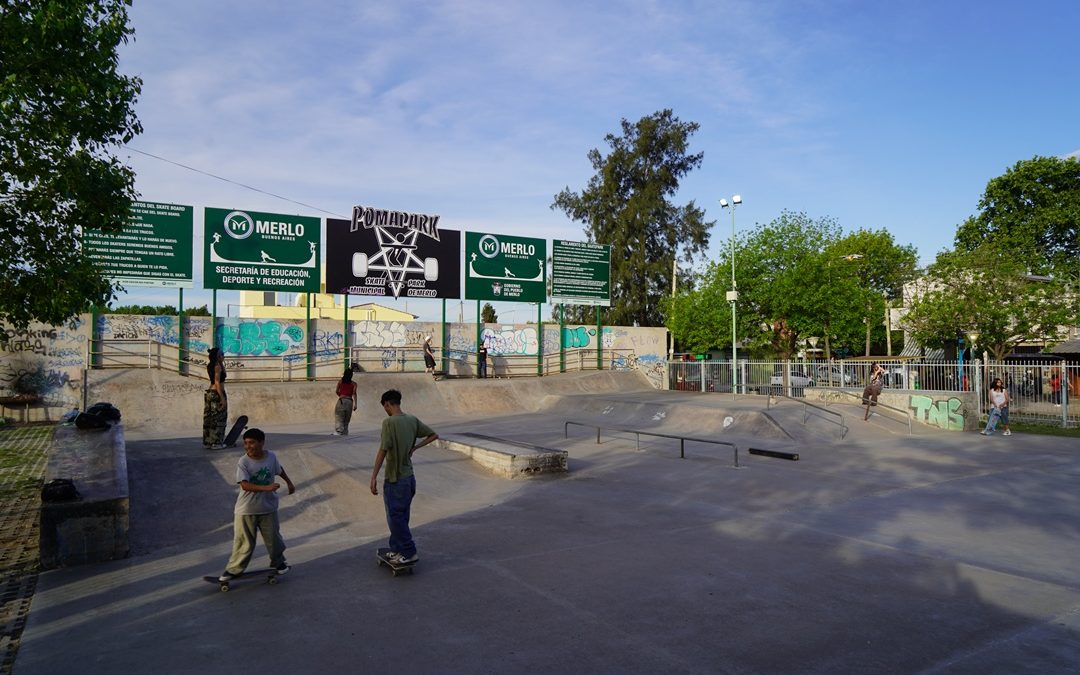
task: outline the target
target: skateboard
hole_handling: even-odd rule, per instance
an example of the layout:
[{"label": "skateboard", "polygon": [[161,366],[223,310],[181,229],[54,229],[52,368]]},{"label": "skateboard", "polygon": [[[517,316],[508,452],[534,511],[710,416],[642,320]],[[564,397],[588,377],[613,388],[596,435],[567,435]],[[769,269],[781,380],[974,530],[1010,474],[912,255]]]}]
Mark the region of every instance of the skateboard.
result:
[{"label": "skateboard", "polygon": [[249,420],[246,415],[240,415],[235,421],[222,443],[226,447],[235,447],[241,434],[246,429]]},{"label": "skateboard", "polygon": [[416,562],[403,564],[393,563],[386,559],[386,555],[390,553],[392,549],[386,548],[379,548],[377,551],[377,560],[378,566],[385,566],[390,568],[394,577],[406,573],[412,574],[415,566]]},{"label": "skateboard", "polygon": [[997,424],[1000,419],[1000,410],[995,408],[991,409],[991,410],[985,431],[988,434],[993,433],[996,429]]},{"label": "skateboard", "polygon": [[278,581],[277,577],[279,576],[277,570],[270,568],[247,571],[239,575],[228,581],[220,581],[218,576],[204,576],[203,579],[207,582],[219,585],[221,592],[228,592],[230,589],[230,584],[238,580],[256,576],[265,576],[268,584],[275,585]]}]

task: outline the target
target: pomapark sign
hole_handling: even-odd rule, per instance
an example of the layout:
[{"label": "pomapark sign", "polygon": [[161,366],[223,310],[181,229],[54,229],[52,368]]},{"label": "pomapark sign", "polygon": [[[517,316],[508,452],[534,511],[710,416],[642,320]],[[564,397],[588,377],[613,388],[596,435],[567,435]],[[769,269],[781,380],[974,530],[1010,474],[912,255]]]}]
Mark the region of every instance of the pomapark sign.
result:
[{"label": "pomapark sign", "polygon": [[214,289],[251,290],[316,293],[320,291],[320,260],[319,251],[321,218],[206,207],[204,216],[205,248],[204,287]]},{"label": "pomapark sign", "polygon": [[351,295],[455,299],[460,298],[460,252],[461,232],[454,230],[439,230],[439,216],[354,206],[352,220],[327,219],[326,292]]}]

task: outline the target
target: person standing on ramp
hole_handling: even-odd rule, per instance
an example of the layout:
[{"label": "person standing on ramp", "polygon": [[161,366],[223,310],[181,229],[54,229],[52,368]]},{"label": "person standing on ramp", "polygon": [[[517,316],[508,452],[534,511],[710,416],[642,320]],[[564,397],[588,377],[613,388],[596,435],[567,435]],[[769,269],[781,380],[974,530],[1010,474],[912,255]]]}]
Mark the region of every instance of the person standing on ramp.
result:
[{"label": "person standing on ramp", "polygon": [[435,373],[436,363],[431,344],[432,336],[428,335],[425,339],[423,346],[424,359],[426,371],[429,374],[434,378],[436,377]]},{"label": "person standing on ramp", "polygon": [[416,450],[438,439],[438,435],[415,416],[403,412],[401,408],[401,392],[391,389],[383,394],[380,402],[388,417],[382,423],[379,449],[377,453],[370,481],[370,490],[373,495],[379,494],[377,481],[380,469],[386,464],[383,485],[383,497],[389,531],[389,552],[386,557],[389,562],[400,564],[415,563],[418,559],[417,549],[409,527],[411,503],[416,491],[416,484],[411,457]]}]

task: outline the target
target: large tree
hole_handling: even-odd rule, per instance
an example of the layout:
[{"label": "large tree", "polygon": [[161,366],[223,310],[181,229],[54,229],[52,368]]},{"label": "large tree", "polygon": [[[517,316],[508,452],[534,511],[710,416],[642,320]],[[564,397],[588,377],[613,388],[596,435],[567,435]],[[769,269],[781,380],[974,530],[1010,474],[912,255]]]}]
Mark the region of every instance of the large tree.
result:
[{"label": "large tree", "polygon": [[0,316],[12,326],[23,327],[34,320],[57,325],[96,304],[102,306],[115,297],[115,288],[81,249],[81,231],[118,232],[126,222],[134,192],[134,174],[111,153],[142,131],[133,109],[142,81],[118,73],[118,47],[134,33],[128,23],[129,0],[5,0],[0,10],[0,222],[4,234],[0,239]]},{"label": "large tree", "polygon": [[1009,250],[989,242],[971,251],[951,251],[940,254],[922,282],[904,320],[916,340],[925,345],[952,344],[961,336],[1001,359],[1022,343],[1061,340],[1061,327],[1080,321],[1079,289],[1057,277],[1028,275],[1026,262]]},{"label": "large tree", "polygon": [[[705,221],[705,213],[691,201],[681,206],[673,202],[681,179],[701,164],[703,153],[689,154],[689,138],[699,128],[696,123],[680,121],[669,108],[642,118],[634,124],[623,118],[621,136],[609,134],[604,138],[610,149],[606,155],[596,148],[589,151],[588,158],[596,173],[580,193],[567,187],[555,197],[552,207],[585,224],[585,232],[590,242],[611,244],[611,286],[612,304],[602,316],[607,324],[652,326],[661,325],[661,299],[671,287],[673,263],[679,251],[684,263],[690,263],[695,255],[707,249],[712,221]],[[568,313],[578,321],[589,321],[592,311],[587,308]]]},{"label": "large tree", "polygon": [[1003,250],[1009,250],[1014,258],[1023,262],[1031,273],[1075,278],[1078,273],[1080,254],[1080,160],[1074,158],[1038,157],[1018,162],[1003,175],[990,180],[978,205],[979,213],[966,221],[957,229],[956,242],[958,250],[976,251],[987,239]]}]

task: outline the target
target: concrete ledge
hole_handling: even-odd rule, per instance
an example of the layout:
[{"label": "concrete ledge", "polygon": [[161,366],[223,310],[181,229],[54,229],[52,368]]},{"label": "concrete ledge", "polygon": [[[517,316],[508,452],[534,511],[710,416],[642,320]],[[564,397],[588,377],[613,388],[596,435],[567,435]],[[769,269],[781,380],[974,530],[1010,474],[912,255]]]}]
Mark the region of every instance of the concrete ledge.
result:
[{"label": "concrete ledge", "polygon": [[506,478],[530,477],[546,473],[558,473],[567,471],[567,451],[542,447],[530,444],[477,434],[466,433],[441,436],[438,442],[441,447],[465,454],[489,471]]},{"label": "concrete ledge", "polygon": [[110,429],[102,431],[77,429],[73,426],[61,426],[56,429],[44,478],[45,482],[54,479],[72,479],[81,497],[75,501],[42,503],[40,517],[40,557],[43,570],[123,558],[128,555],[129,493],[125,443],[122,424],[114,424]]}]

